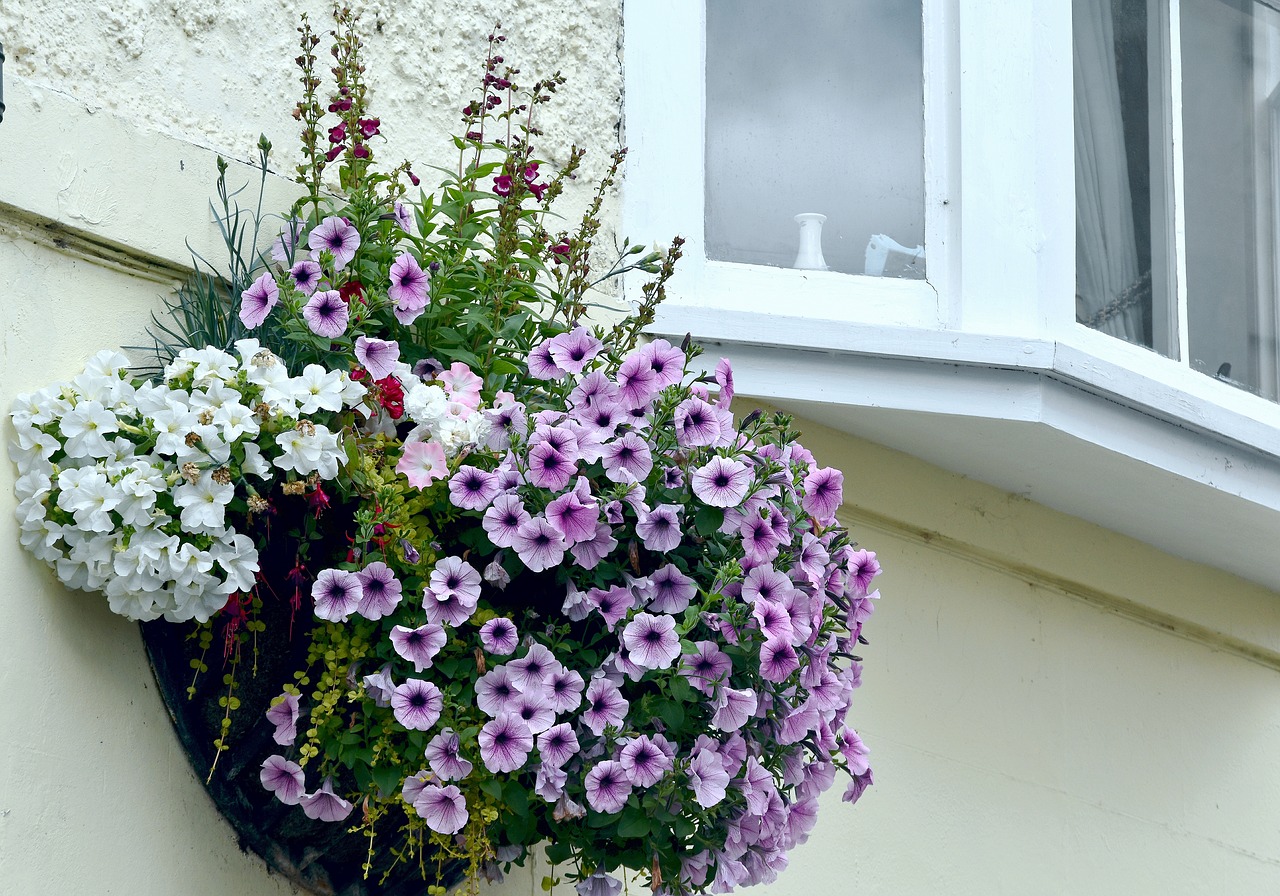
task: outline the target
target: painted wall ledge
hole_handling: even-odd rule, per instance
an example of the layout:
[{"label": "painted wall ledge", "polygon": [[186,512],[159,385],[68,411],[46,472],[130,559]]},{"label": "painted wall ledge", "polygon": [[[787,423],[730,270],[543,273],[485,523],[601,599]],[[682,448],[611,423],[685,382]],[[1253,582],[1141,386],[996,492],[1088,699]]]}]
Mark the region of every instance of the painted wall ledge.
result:
[{"label": "painted wall ledge", "polygon": [[689,332],[706,347],[712,365],[719,347],[733,356],[738,390],[844,432],[851,433],[1191,559],[1280,591],[1280,563],[1275,562],[1274,546],[1280,542],[1280,407],[1245,394],[1243,405],[1262,409],[1257,415],[1201,401],[1073,347],[1058,343],[756,315],[675,306],[664,308],[652,330],[677,339]]}]

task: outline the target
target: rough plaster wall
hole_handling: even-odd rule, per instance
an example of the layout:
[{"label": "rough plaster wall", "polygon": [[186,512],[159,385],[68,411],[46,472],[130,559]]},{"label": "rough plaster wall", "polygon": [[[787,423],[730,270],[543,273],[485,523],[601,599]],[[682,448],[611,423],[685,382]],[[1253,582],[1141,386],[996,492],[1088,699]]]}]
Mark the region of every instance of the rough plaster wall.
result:
[{"label": "rough plaster wall", "polygon": [[[121,117],[136,127],[212,148],[229,157],[251,160],[259,134],[266,134],[275,147],[272,168],[290,178],[298,157],[297,124],[289,117],[297,96],[297,14],[305,10],[322,41],[316,52],[322,68],[328,59],[330,6],[314,0],[215,0],[201,3],[135,0],[0,0],[0,35],[7,58],[6,71],[40,89],[73,96],[90,111]],[[509,39],[503,50],[507,61],[520,67],[525,85],[558,69],[570,79],[540,120],[545,136],[535,149],[550,162],[563,163],[572,144],[589,148],[575,188],[567,192],[569,211],[581,210],[618,144],[621,95],[621,0],[416,0],[412,3],[372,0],[352,4],[361,12],[373,112],[382,119],[387,144],[373,149],[388,167],[405,158],[416,161],[427,185],[433,181],[427,166],[457,167],[457,154],[448,139],[459,127],[461,109],[480,80],[487,36],[499,20]],[[4,126],[23,116],[11,103]]]}]

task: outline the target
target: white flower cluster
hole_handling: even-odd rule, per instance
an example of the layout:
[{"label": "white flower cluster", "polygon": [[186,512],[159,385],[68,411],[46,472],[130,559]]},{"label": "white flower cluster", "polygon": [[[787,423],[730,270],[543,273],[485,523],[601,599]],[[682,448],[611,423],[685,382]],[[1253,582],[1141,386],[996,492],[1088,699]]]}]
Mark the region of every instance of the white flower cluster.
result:
[{"label": "white flower cluster", "polygon": [[16,434],[8,449],[18,468],[17,513],[23,547],[49,564],[68,587],[106,593],[112,611],[136,620],[204,621],[226,604],[229,594],[251,590],[259,567],[255,541],[235,529],[227,513],[230,504],[251,508],[282,473],[333,479],[344,456],[336,433],[308,417],[321,411],[337,412],[358,405],[367,390],[343,373],[312,365],[292,378],[279,358],[250,338],[235,344],[240,358],[215,349],[186,349],[166,368],[163,383],[129,380],[124,355],[106,350],[94,356],[79,377],[18,398],[11,413]]},{"label": "white flower cluster", "polygon": [[461,389],[435,383],[425,384],[418,378],[406,379],[405,413],[417,426],[405,438],[406,442],[433,440],[441,445],[447,457],[453,458],[465,446],[485,443],[491,429],[491,423],[480,410],[479,388],[472,394]]}]

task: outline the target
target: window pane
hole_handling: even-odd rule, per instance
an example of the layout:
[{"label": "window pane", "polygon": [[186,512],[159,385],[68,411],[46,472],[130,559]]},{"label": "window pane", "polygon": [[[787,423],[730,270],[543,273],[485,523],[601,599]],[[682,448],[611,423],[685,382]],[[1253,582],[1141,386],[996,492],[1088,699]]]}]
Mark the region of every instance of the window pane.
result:
[{"label": "window pane", "polygon": [[1280,125],[1280,14],[1267,5],[1249,0],[1182,0],[1182,30],[1184,168],[1190,362],[1193,367],[1269,397],[1276,398],[1276,273],[1277,201],[1280,195],[1277,129]]},{"label": "window pane", "polygon": [[875,2],[840,0],[707,0],[706,81],[706,243],[710,259],[791,267],[797,260],[801,229],[796,214],[823,214],[821,250],[827,266],[836,271],[863,274],[872,236],[884,235],[871,254],[871,274],[882,264],[884,276],[923,277],[924,210],[921,3],[899,0]]},{"label": "window pane", "polygon": [[1162,63],[1148,55],[1149,34],[1154,24],[1149,18],[1146,0],[1074,0],[1073,23],[1076,204],[1076,316],[1079,321],[1108,334],[1169,353],[1175,341],[1165,312],[1171,291],[1164,261],[1164,239],[1157,240],[1154,265],[1152,236],[1153,202],[1158,207],[1154,220],[1163,225],[1164,183],[1152,196],[1152,160],[1159,166],[1164,151],[1152,142],[1151,114],[1159,115]]}]

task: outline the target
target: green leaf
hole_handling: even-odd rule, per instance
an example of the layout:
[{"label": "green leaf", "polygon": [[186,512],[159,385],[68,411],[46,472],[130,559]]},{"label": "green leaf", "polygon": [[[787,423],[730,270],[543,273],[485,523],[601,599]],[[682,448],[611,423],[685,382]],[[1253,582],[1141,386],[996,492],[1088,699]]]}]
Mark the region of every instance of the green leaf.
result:
[{"label": "green leaf", "polygon": [[564,863],[569,859],[571,852],[569,844],[560,842],[554,842],[548,844],[545,848],[545,853],[548,860],[552,865]]},{"label": "green leaf", "polygon": [[627,838],[638,838],[646,836],[651,828],[651,822],[646,813],[638,808],[628,807],[623,813],[618,825],[617,832],[620,837]]},{"label": "green leaf", "polygon": [[695,518],[695,527],[699,534],[706,536],[714,535],[723,523],[724,515],[723,509],[716,507],[705,505],[697,511]]},{"label": "green leaf", "polygon": [[680,728],[685,720],[685,712],[681,703],[673,700],[664,700],[658,704],[655,714],[672,728]]}]

